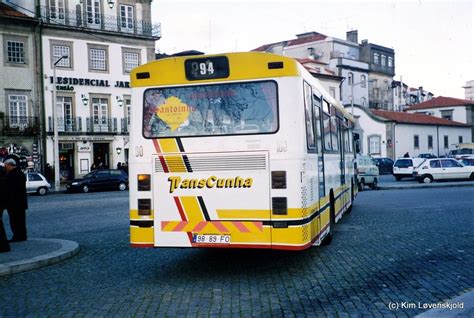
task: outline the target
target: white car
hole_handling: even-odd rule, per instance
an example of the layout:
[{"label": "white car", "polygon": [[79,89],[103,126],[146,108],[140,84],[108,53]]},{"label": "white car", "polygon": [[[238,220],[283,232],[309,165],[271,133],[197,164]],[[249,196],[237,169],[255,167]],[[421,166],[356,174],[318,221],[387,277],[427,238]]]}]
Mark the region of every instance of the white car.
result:
[{"label": "white car", "polygon": [[413,173],[415,168],[419,166],[425,159],[421,158],[407,158],[403,157],[405,158],[398,158],[394,163],[393,167],[393,171],[392,173],[398,182],[399,181],[403,178],[412,178],[414,177]]},{"label": "white car", "polygon": [[450,158],[441,158],[439,159],[428,159],[422,163],[419,167],[415,169],[414,174],[415,178],[421,183],[430,183],[435,180],[443,180],[466,179],[474,180],[474,166],[465,166],[454,159]]},{"label": "white car", "polygon": [[39,173],[33,172],[29,172],[25,174],[26,178],[26,187],[27,193],[36,193],[40,195],[44,195],[50,190],[51,186],[43,175]]},{"label": "white car", "polygon": [[359,154],[356,156],[357,182],[359,191],[364,191],[365,185],[369,185],[373,190],[377,189],[377,186],[379,174],[379,169],[371,157],[367,155]]}]

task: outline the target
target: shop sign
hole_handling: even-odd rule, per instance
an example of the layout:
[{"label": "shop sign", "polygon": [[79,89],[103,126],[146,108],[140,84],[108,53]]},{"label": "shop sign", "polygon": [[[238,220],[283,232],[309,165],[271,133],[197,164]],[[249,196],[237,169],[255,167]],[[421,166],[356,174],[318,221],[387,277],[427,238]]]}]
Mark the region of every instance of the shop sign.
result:
[{"label": "shop sign", "polygon": [[78,151],[79,152],[91,152],[91,146],[89,145],[80,145],[77,147]]}]

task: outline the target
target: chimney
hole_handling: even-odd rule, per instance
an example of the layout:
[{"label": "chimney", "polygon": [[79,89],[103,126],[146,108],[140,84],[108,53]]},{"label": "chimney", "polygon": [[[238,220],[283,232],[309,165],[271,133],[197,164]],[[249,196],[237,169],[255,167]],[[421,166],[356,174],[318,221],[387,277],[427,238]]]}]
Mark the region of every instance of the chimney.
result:
[{"label": "chimney", "polygon": [[361,45],[367,45],[368,44],[368,40],[367,39],[363,39],[365,40],[362,40]]},{"label": "chimney", "polygon": [[354,30],[346,32],[346,40],[350,42],[356,43],[357,45],[358,41],[358,32],[357,30]]}]

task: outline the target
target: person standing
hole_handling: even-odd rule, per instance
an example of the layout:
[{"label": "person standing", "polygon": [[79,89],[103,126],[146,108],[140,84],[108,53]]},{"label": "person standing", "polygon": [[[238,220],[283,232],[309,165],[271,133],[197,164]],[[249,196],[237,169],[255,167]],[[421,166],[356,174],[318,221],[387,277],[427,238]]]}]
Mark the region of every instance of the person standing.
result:
[{"label": "person standing", "polygon": [[4,252],[8,252],[10,251],[10,247],[7,238],[3,222],[3,212],[6,207],[7,197],[6,193],[7,189],[6,184],[6,174],[3,166],[0,166],[0,253]]},{"label": "person standing", "polygon": [[28,209],[26,187],[26,178],[23,172],[17,166],[17,162],[13,159],[7,159],[4,163],[7,174],[6,178],[7,194],[7,210],[9,215],[11,228],[13,235],[11,242],[27,241],[26,218],[26,209]]}]

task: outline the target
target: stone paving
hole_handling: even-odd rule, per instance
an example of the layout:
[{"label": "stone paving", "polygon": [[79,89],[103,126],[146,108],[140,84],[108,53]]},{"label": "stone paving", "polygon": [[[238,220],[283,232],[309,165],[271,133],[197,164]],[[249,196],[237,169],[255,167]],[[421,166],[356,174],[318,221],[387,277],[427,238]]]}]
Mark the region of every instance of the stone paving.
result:
[{"label": "stone paving", "polygon": [[[437,303],[459,296],[474,287],[474,244],[472,239],[474,228],[474,199],[472,188],[428,189],[380,191],[365,191],[358,196],[352,213],[338,223],[332,245],[314,248],[301,252],[277,252],[256,250],[172,249],[133,249],[128,246],[128,200],[125,193],[116,192],[30,197],[28,220],[30,235],[77,241],[81,247],[79,254],[61,263],[33,271],[0,278],[0,317],[35,316],[143,316],[268,317],[273,316],[406,317],[418,314],[425,310],[417,308],[402,308],[404,303]],[[390,310],[390,304],[399,304],[399,309]]]}]

